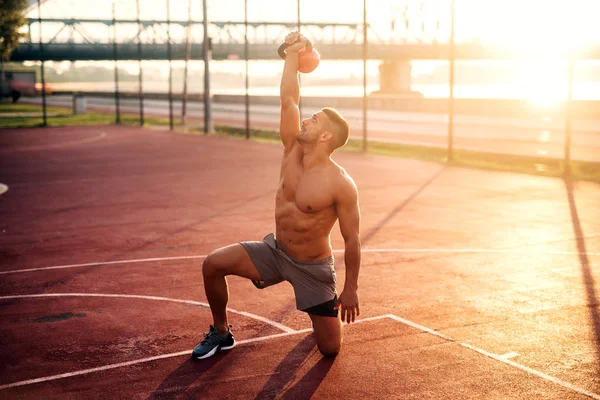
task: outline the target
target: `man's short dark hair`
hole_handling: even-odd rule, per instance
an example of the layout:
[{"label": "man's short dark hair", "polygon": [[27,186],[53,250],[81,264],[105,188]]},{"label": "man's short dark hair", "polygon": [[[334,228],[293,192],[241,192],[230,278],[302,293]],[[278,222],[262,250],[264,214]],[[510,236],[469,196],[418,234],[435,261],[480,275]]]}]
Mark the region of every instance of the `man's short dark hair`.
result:
[{"label": "man's short dark hair", "polygon": [[347,143],[349,135],[349,126],[348,122],[344,119],[338,111],[331,107],[327,107],[322,109],[322,110],[328,117],[333,128],[330,130],[333,135],[332,142],[333,146],[332,151],[343,146]]}]

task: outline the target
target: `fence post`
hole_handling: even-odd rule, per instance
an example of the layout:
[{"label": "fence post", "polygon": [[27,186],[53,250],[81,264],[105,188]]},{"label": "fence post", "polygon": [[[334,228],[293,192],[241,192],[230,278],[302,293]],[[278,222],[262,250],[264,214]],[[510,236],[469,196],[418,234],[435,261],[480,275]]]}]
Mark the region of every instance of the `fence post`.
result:
[{"label": "fence post", "polygon": [[2,57],[0,57],[0,103],[4,103],[4,88],[5,74],[4,61]]},{"label": "fence post", "polygon": [[41,0],[37,0],[38,6],[38,12],[39,34],[39,47],[41,62],[41,68],[42,90],[42,104],[43,122],[43,126],[46,127],[47,125],[47,114],[46,95],[45,72],[45,61],[43,45],[42,30],[41,7]]},{"label": "fence post", "polygon": [[204,17],[203,31],[204,35],[203,40],[203,58],[205,70],[204,71],[204,129],[205,135],[213,130],[212,123],[211,107],[210,88],[210,82],[209,61],[211,57],[211,46],[210,39],[208,35],[208,29],[207,0],[203,0],[203,19]]},{"label": "fence post", "polygon": [[244,0],[244,13],[245,17],[244,30],[245,45],[244,49],[245,69],[245,122],[246,138],[249,139],[250,137],[250,114],[249,109],[250,105],[249,98],[249,54],[248,31],[248,0]]},{"label": "fence post", "polygon": [[169,89],[168,93],[169,109],[169,126],[170,130],[174,130],[173,111],[172,84],[172,51],[171,40],[170,17],[170,0],[167,0],[167,50],[168,54],[169,76]]},{"label": "fence post", "polygon": [[448,115],[448,138],[447,161],[450,162],[453,160],[453,139],[454,117],[454,62],[455,42],[454,44],[455,36],[455,0],[452,0],[451,5],[451,24],[449,61],[449,92]]},{"label": "fence post", "polygon": [[139,92],[140,122],[140,126],[144,126],[144,110],[143,87],[142,62],[142,47],[141,38],[142,28],[140,18],[140,0],[136,0],[137,15],[138,31],[139,29],[138,36],[138,49],[139,71]]},{"label": "fence post", "polygon": [[116,16],[116,5],[113,1],[112,7],[113,23],[113,49],[114,69],[115,91],[115,100],[116,120],[116,124],[121,124],[120,115],[119,87],[118,71],[117,50],[117,46],[116,39],[117,41]]},{"label": "fence post", "polygon": [[572,96],[574,76],[574,60],[571,53],[569,57],[568,88],[568,95],[567,99],[565,103],[565,135],[564,158],[564,176],[570,176],[572,171],[571,168],[571,157],[570,153],[571,149],[572,131],[572,117],[571,113],[572,101]]},{"label": "fence post", "polygon": [[182,101],[181,118],[180,124],[183,126],[186,124],[187,104],[188,82],[188,66],[191,53],[191,48],[192,44],[190,38],[191,34],[192,20],[191,12],[192,8],[192,0],[189,0],[188,5],[188,25],[186,31],[186,51],[184,73],[184,81]]},{"label": "fence post", "polygon": [[363,152],[367,152],[367,112],[368,108],[367,87],[367,47],[368,41],[367,32],[368,28],[367,23],[367,0],[363,0]]}]

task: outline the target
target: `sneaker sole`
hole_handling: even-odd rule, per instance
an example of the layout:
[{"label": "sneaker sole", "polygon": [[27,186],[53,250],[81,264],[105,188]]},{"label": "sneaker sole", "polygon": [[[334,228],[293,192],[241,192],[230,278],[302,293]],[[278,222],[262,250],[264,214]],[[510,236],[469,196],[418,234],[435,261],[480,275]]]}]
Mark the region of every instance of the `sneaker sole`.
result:
[{"label": "sneaker sole", "polygon": [[223,347],[217,346],[210,351],[206,354],[205,355],[196,357],[196,359],[205,359],[210,357],[214,355],[219,349],[222,350],[228,350],[232,349],[236,346],[236,342],[234,340],[234,343],[230,346]]},{"label": "sneaker sole", "polygon": [[219,348],[222,350],[228,350],[232,349],[237,346],[236,345],[235,339],[233,343],[231,346],[221,347]]}]

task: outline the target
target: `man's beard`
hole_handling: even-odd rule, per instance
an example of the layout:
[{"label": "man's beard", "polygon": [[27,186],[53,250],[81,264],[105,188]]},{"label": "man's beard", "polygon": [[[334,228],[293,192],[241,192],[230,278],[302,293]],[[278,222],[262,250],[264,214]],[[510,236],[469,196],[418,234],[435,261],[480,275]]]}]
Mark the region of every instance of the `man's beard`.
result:
[{"label": "man's beard", "polygon": [[307,143],[306,137],[305,136],[306,132],[301,130],[302,131],[299,131],[296,137],[297,142],[302,143]]}]

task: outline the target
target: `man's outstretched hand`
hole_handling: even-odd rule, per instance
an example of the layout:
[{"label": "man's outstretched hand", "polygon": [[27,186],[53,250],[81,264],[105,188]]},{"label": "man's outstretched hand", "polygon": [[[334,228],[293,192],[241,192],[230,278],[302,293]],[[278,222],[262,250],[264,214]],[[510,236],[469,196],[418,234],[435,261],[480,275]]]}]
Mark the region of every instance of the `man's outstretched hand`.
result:
[{"label": "man's outstretched hand", "polygon": [[357,290],[349,289],[344,289],[338,299],[337,305],[334,308],[335,310],[342,309],[341,314],[341,318],[342,322],[350,323],[355,321],[355,318],[359,316],[359,302],[358,297]]},{"label": "man's outstretched hand", "polygon": [[286,53],[297,52],[305,48],[307,39],[297,31],[294,31],[286,36],[285,41],[289,45],[286,49]]}]

